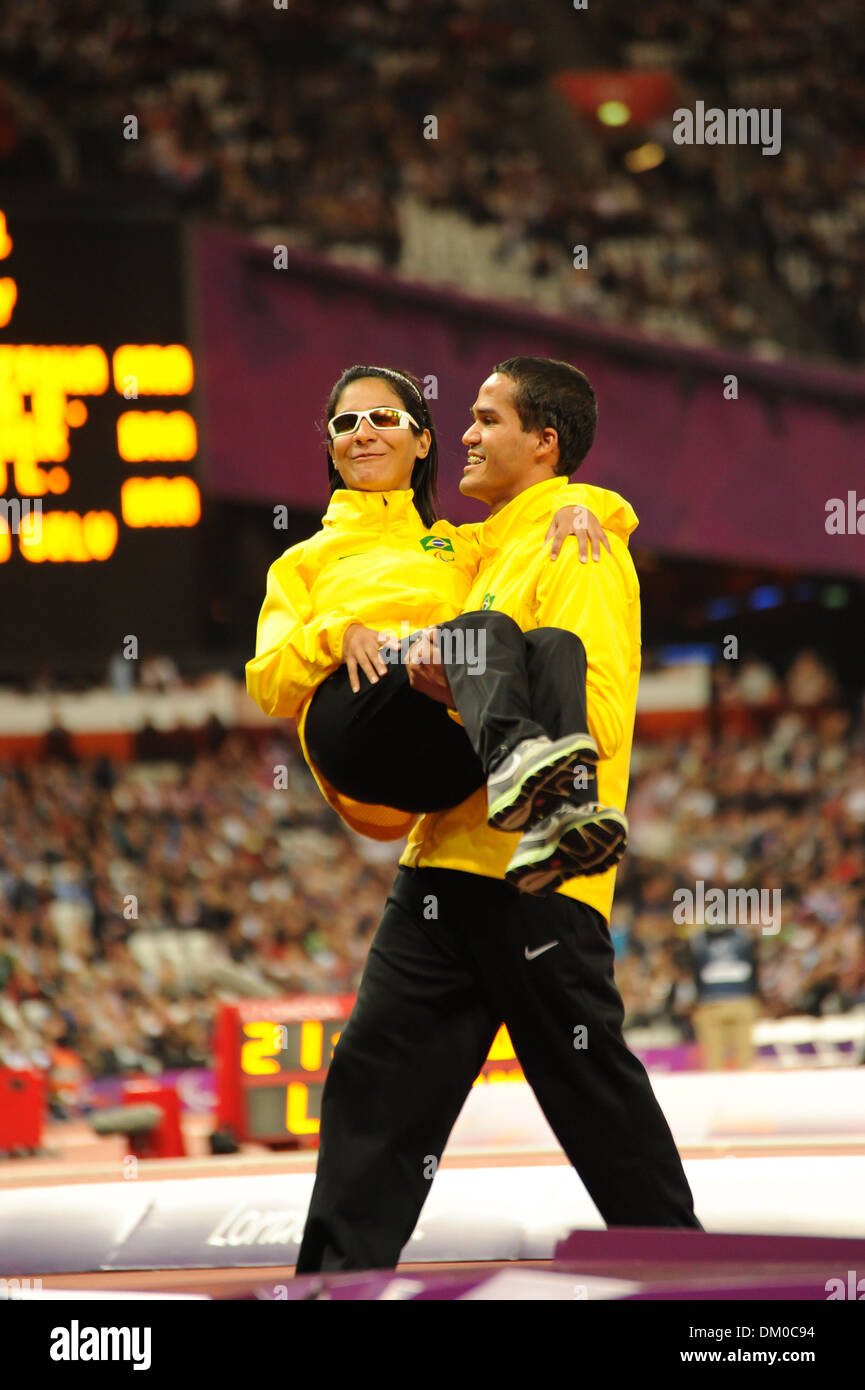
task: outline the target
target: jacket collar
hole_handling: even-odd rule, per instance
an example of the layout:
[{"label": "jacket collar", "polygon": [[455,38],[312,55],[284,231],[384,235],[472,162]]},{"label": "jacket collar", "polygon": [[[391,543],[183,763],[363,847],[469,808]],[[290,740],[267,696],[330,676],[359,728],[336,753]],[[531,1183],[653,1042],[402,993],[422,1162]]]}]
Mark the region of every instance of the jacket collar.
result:
[{"label": "jacket collar", "polygon": [[[564,488],[569,488],[568,479],[564,477],[555,477],[532,485],[521,492],[498,512],[487,519],[482,525],[481,540],[483,547],[493,552],[505,546],[525,529],[525,525],[552,515],[554,501]],[[559,505],[564,506],[573,494],[569,493]]]},{"label": "jacket collar", "polygon": [[327,510],[322,519],[323,527],[335,526],[340,527],[355,524],[366,525],[375,524],[386,527],[409,519],[423,524],[413,502],[414,494],[412,489],[377,492],[340,488],[333,492]]}]

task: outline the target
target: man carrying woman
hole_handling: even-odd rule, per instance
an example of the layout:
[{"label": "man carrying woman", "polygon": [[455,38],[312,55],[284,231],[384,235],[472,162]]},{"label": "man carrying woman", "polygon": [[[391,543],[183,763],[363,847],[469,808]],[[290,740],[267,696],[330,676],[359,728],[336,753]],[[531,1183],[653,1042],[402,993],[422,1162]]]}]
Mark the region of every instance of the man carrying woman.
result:
[{"label": "man carrying woman", "polygon": [[[501,831],[530,831],[556,807],[567,804],[569,816],[526,862],[513,865],[508,881],[528,891],[547,892],[570,876],[602,873],[623,856],[628,837],[624,813],[597,800],[595,769],[598,751],[587,725],[585,652],[572,635],[555,628],[526,631],[498,609],[461,612],[485,550],[480,525],[456,527],[435,518],[436,441],[427,403],[408,374],[359,365],[344,373],[331,392],[327,410],[328,462],[333,497],[319,533],[287,551],[272,565],[258,627],[255,658],[247,664],[247,690],[270,716],[296,717],[304,755],[326,797],[354,828],[384,837],[406,834],[416,814],[454,806],[485,784],[490,825]],[[482,651],[482,660],[450,664],[456,723],[444,708],[412,691],[404,662],[409,640],[398,635],[436,623],[437,643],[468,635]],[[562,535],[585,498],[601,511],[603,525],[625,527],[629,510],[618,495],[599,489],[573,489],[560,479]]]},{"label": "man carrying woman", "polygon": [[[431,552],[453,547],[453,560],[430,557],[464,589],[459,620],[447,604],[409,619],[422,636],[412,646],[405,678],[413,695],[444,715],[481,764],[454,759],[465,779],[437,790],[464,798],[427,811],[414,827],[366,961],[353,1012],[334,1051],[323,1094],[317,1173],[296,1272],[395,1266],[418,1221],[430,1184],[430,1158],[436,1162],[503,1021],[542,1110],[607,1225],[700,1227],[678,1153],[643,1066],[624,1043],[608,925],[619,848],[602,843],[602,830],[625,805],[640,663],[639,587],[626,544],[637,518],[620,497],[567,483],[594,441],[597,414],[594,392],[577,368],[545,359],[513,358],[499,366],[481,387],[464,440],[469,452],[460,490],[488,505],[492,516],[477,528],[445,530],[426,512],[423,488],[413,488]],[[270,591],[263,611],[250,690],[269,713],[295,713],[302,680],[342,659],[354,699],[389,690],[395,669],[381,658],[379,634],[394,622],[393,557],[381,559],[380,603],[360,612],[330,568],[302,574],[307,600],[294,590],[296,622],[287,626]],[[403,798],[404,810],[368,804],[366,748],[359,748],[361,778],[343,795],[318,771],[319,786],[353,827],[386,839],[407,832],[438,773],[424,753],[424,710],[415,702],[417,722],[394,727],[384,764],[414,757],[417,774],[386,765],[376,792]],[[330,456],[351,495],[387,480],[387,489],[366,492],[359,505],[373,509],[381,539],[396,552],[407,517],[385,430],[360,417],[376,402],[345,397],[345,384],[328,414],[353,413],[357,443]],[[485,696],[464,663],[423,659],[426,637],[440,642],[442,626],[492,613],[499,616]],[[543,545],[568,498],[597,506],[608,531],[608,558],[583,566],[566,541],[556,562]],[[497,772],[505,784],[513,771],[509,805],[527,812],[522,824],[496,825],[493,810]],[[372,563],[376,550],[363,526],[338,564]],[[524,744],[547,739],[550,768],[523,775]],[[326,761],[337,722],[331,717],[314,736],[315,755]],[[578,734],[583,742],[556,765],[555,745]],[[542,633],[557,641],[552,678],[536,675],[551,660]],[[570,702],[575,684],[588,697],[577,713]],[[426,456],[425,429],[417,428],[416,457]],[[420,404],[393,381],[404,407]],[[291,644],[292,662],[283,661],[280,634]]]}]

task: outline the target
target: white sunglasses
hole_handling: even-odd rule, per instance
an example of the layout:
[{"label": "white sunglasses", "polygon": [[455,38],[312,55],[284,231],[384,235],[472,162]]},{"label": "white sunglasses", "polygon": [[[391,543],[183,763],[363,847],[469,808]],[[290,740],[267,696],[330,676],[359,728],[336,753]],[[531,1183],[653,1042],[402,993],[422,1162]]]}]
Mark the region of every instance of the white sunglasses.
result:
[{"label": "white sunglasses", "polygon": [[331,438],[352,434],[357,430],[362,420],[366,420],[376,430],[406,428],[411,425],[419,429],[416,421],[407,411],[390,407],[375,407],[365,411],[350,411],[342,412],[331,419],[328,423],[328,432]]}]

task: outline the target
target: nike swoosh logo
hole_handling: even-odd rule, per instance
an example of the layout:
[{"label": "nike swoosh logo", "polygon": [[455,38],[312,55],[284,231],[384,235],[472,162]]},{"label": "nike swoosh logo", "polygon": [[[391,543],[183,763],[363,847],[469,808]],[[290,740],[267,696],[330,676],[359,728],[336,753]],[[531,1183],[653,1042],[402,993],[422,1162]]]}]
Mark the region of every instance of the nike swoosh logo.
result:
[{"label": "nike swoosh logo", "polygon": [[558,941],[554,941],[532,951],[530,951],[528,947],[525,947],[525,958],[528,960],[532,960],[537,956],[550,949],[559,943]]}]

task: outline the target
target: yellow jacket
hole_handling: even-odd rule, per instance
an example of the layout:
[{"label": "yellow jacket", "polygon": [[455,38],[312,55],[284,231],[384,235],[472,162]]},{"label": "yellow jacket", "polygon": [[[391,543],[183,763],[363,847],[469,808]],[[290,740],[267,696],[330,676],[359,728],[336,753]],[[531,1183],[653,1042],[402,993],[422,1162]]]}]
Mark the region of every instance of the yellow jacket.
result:
[{"label": "yellow jacket", "polygon": [[[379,493],[339,488],[332,496],[319,532],[284,552],[268,570],[266,596],[258,619],[255,655],[246,665],[246,690],[268,716],[296,719],[302,751],[326,800],[353,830],[379,840],[396,840],[407,835],[417,817],[399,810],[360,803],[340,794],[323,779],[309,757],[304,732],[307,709],[317,687],[342,663],[342,642],[348,626],[356,621],[377,631],[394,631],[401,637],[418,628],[446,621],[463,611],[482,558],[494,542],[484,542],[487,527],[499,519],[457,527],[443,520],[427,529],[415,507],[411,490]],[[582,504],[592,508],[604,526],[626,534],[637,523],[629,506],[614,492],[557,479],[542,485],[557,494],[550,516],[561,506]],[[538,559],[542,554],[543,530],[537,541]],[[564,558],[565,551],[550,569],[556,573]]]},{"label": "yellow jacket", "polygon": [[[552,515],[563,505],[561,480],[552,479],[526,489],[483,525],[479,537],[483,558],[462,611],[492,608],[509,614],[524,631],[543,626],[563,627],[579,634],[587,652],[587,706],[589,730],[599,746],[598,793],[601,802],[625,810],[641,657],[639,582],[627,547],[627,536],[638,524],[633,508],[618,498],[625,511],[623,540],[615,532],[609,536],[612,554],[602,553],[600,563],[580,563],[575,537],[566,540],[556,562],[549,564],[541,544]],[[415,826],[400,862],[405,865],[451,868],[500,879],[520,838],[488,827],[486,787],[481,788],[458,807],[424,816]],[[569,881],[557,891],[595,907],[609,921],[617,870],[605,874]],[[566,494],[595,510],[595,502],[573,494],[593,490],[569,484]]]},{"label": "yellow jacket", "polygon": [[310,759],[304,732],[308,706],[318,686],[341,665],[344,633],[355,622],[377,631],[394,631],[399,635],[457,616],[474,577],[480,557],[476,536],[480,524],[456,527],[442,520],[426,528],[413,502],[413,490],[379,492],[339,489],[334,492],[318,533],[285,551],[268,570],[266,596],[258,619],[255,655],[245,666],[247,692],[267,715],[296,719],[303,754],[326,800],[353,830],[379,840],[404,838],[416,817],[398,810],[359,803],[339,793],[324,780]]}]

